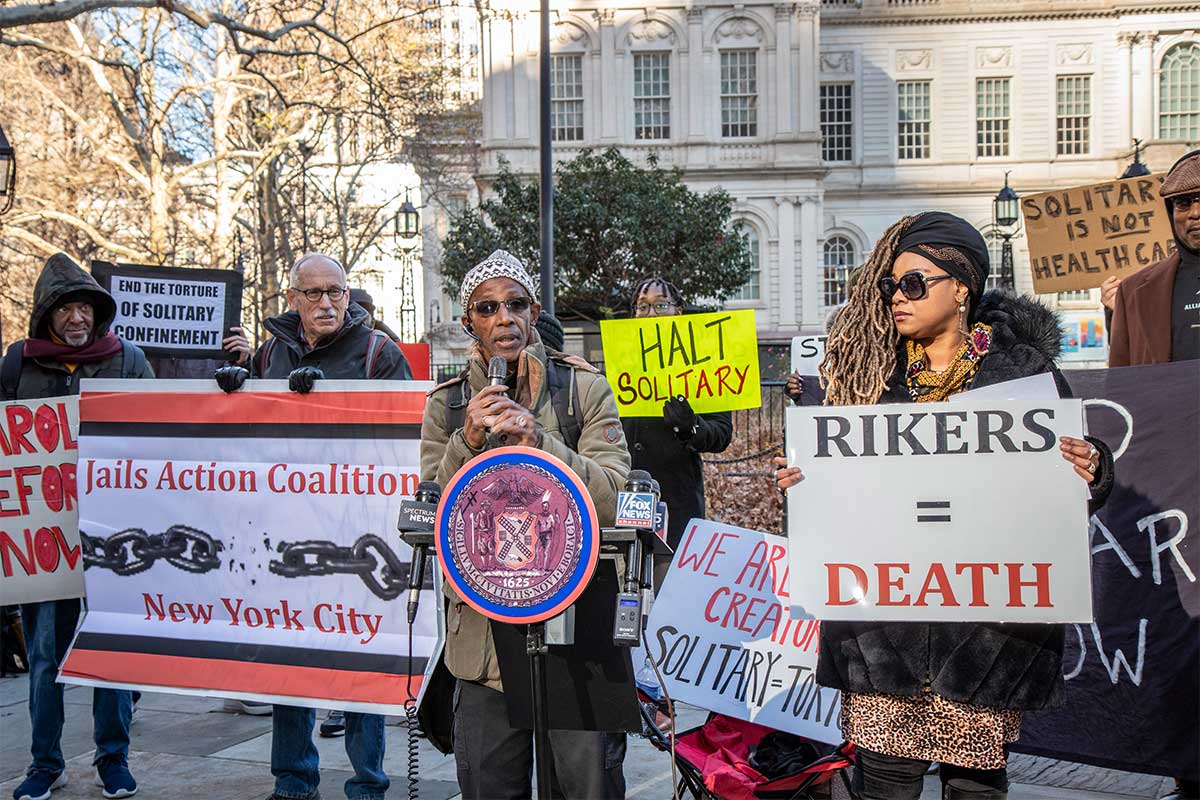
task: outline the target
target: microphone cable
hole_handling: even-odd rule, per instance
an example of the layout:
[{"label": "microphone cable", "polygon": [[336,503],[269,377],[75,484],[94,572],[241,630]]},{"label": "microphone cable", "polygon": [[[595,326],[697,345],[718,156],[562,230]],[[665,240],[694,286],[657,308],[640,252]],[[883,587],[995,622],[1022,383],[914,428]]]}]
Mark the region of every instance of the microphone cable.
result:
[{"label": "microphone cable", "polygon": [[407,639],[408,653],[407,658],[406,697],[404,704],[406,727],[407,797],[411,800],[419,800],[419,747],[418,730],[419,726],[417,698],[412,689],[414,665],[413,644],[413,632],[414,624],[411,620],[408,624]]},{"label": "microphone cable", "polygon": [[[673,800],[680,800],[679,789],[680,784],[677,771],[676,754],[676,740],[678,732],[674,704],[670,697],[663,678],[656,662],[647,649],[647,657],[653,669],[655,676],[667,705],[667,710],[671,725],[671,731],[668,737],[670,748],[672,778]],[[642,616],[642,634],[643,642],[647,641],[647,616]]]}]

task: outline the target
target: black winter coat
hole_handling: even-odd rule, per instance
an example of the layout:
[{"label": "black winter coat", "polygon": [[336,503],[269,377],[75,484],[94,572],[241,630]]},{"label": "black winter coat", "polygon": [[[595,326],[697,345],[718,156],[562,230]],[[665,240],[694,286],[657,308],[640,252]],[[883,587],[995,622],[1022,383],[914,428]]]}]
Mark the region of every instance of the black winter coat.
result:
[{"label": "black winter coat", "polygon": [[373,329],[367,311],[352,302],[348,307],[343,326],[326,341],[311,349],[301,340],[299,313],[291,311],[266,320],[264,326],[275,338],[274,344],[264,343],[255,353],[250,362],[251,373],[255,378],[286,379],[291,371],[302,366],[314,366],[320,368],[326,379],[377,379],[412,380],[412,372],[402,351],[389,340],[383,341],[371,375],[366,374],[366,360]]},{"label": "black winter coat", "polygon": [[[817,679],[821,685],[846,691],[914,696],[929,690],[950,700],[981,706],[1038,711],[1063,704],[1065,690],[1061,664],[1064,639],[1063,625],[978,623],[825,622],[821,627]],[[992,326],[992,349],[981,362],[970,389],[1052,371],[1062,396],[1070,396],[1070,388],[1054,364],[1059,352],[1059,332],[1055,313],[1031,298],[991,291],[982,298],[976,320]],[[1092,509],[1103,503],[1112,487],[1113,461],[1110,450],[1099,440],[1089,439],[1101,451],[1101,465],[1092,493]],[[904,379],[905,357],[902,352],[881,403],[912,403]]]},{"label": "black winter coat", "polygon": [[623,418],[622,422],[632,462],[631,468],[645,470],[659,482],[662,492],[661,497],[668,507],[668,542],[673,549],[678,546],[687,523],[692,518],[704,519],[706,515],[702,461],[700,456],[702,452],[721,453],[731,444],[732,422],[730,411],[697,415],[697,432],[687,441],[681,441],[662,417],[639,417]]},{"label": "black winter coat", "polygon": [[[155,378],[153,370],[135,345],[126,342],[124,350],[106,360],[78,365],[73,372],[53,359],[22,358],[20,375],[14,396],[0,399],[31,399],[79,394],[81,378]],[[57,254],[48,260],[35,285],[29,331],[29,338],[50,339],[49,316],[64,295],[82,291],[89,292],[94,314],[94,336],[99,339],[108,332],[116,313],[116,306],[110,294],[101,287],[94,278],[64,254]],[[124,360],[127,354],[136,358],[127,369]]]}]

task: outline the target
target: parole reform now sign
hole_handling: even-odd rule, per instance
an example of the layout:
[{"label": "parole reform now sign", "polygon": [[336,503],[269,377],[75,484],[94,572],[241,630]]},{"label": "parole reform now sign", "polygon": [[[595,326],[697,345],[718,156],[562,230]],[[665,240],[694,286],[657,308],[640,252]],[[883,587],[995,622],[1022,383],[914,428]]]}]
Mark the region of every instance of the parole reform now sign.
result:
[{"label": "parole reform now sign", "polygon": [[805,479],[787,491],[792,603],[820,620],[894,621],[1091,622],[1092,613],[1086,484],[1060,455],[1059,436],[1082,437],[1082,403],[1077,398],[1030,401],[964,401],[953,405],[903,404],[881,406],[793,407],[787,410],[788,463],[801,468]]}]

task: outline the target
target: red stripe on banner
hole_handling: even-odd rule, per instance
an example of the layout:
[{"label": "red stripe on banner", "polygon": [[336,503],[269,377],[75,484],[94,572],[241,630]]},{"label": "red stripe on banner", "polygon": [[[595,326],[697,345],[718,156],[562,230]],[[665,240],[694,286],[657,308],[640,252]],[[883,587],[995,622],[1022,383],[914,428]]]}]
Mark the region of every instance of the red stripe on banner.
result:
[{"label": "red stripe on banner", "polygon": [[86,392],[80,395],[80,421],[91,423],[125,423],[129,422],[215,424],[239,423],[308,424],[421,424],[425,404],[425,394],[418,391],[399,392],[314,392],[303,396],[288,392],[245,392],[227,393]]},{"label": "red stripe on banner", "polygon": [[[75,648],[62,667],[62,676],[126,684],[220,691],[231,691],[354,702],[402,704],[408,695],[410,676],[370,672],[343,671],[310,667],[287,666],[219,659],[204,659],[126,652],[83,650]],[[419,691],[424,675],[413,675],[410,680],[414,697]]]}]

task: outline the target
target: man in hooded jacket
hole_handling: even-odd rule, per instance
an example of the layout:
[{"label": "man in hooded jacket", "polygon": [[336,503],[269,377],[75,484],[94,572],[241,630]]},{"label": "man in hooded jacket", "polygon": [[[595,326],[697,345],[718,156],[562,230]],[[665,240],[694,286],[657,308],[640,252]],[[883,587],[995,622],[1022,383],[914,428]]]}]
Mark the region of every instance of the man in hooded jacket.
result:
[{"label": "man in hooded jacket", "polygon": [[1177,249],[1171,256],[1122,280],[1117,289],[1114,301],[1109,367],[1142,365],[1200,359],[1200,150],[1193,150],[1177,161],[1168,173],[1160,189],[1171,222]]},{"label": "man in hooded jacket", "polygon": [[[63,253],[50,257],[36,283],[28,338],[11,344],[0,366],[0,387],[3,400],[22,400],[78,394],[82,378],[154,378],[154,373],[141,350],[108,331],[117,312],[114,300],[91,276]],[[21,605],[21,612],[28,652],[30,686],[29,703],[32,731],[32,762],[25,779],[13,793],[14,800],[45,800],[52,790],[66,785],[67,775],[61,745],[64,718],[63,687],[54,681],[76,628],[82,604],[76,598]],[[129,691],[95,688],[93,698],[96,781],[107,798],[129,797],[138,789],[127,765],[133,702]]]}]

